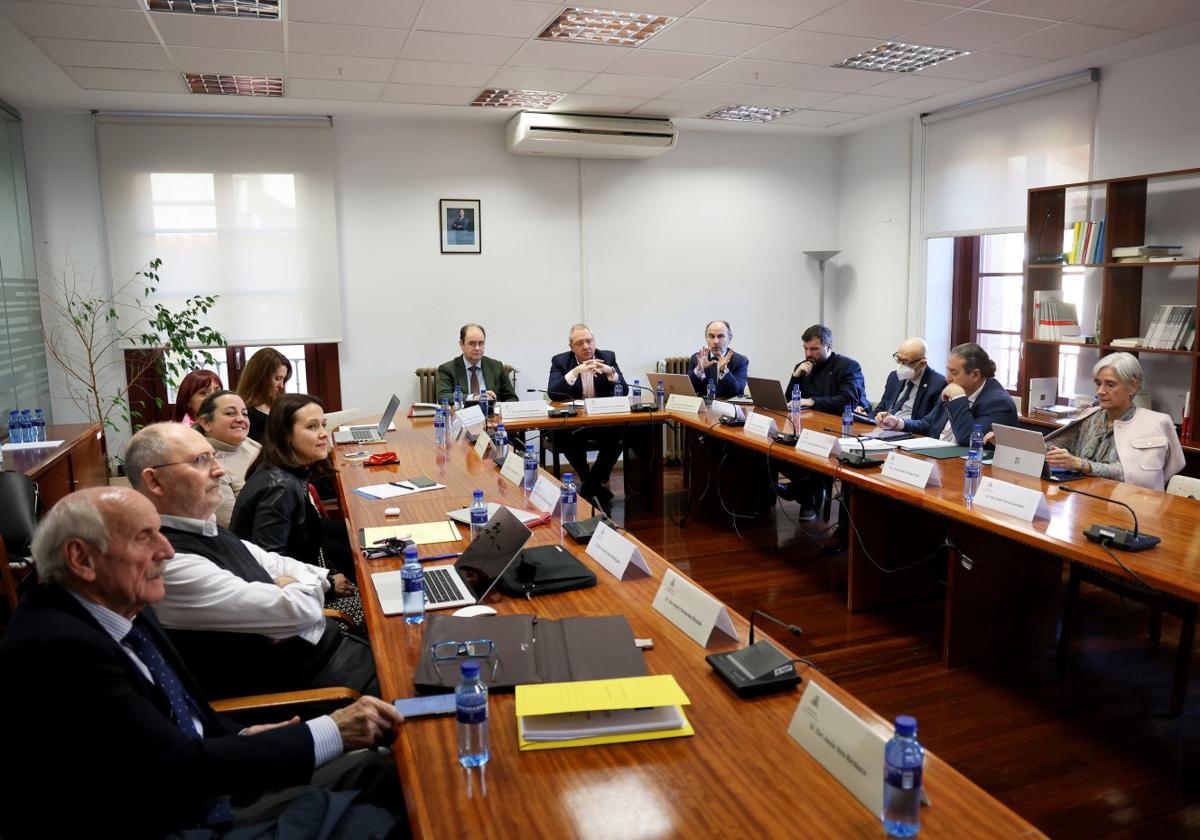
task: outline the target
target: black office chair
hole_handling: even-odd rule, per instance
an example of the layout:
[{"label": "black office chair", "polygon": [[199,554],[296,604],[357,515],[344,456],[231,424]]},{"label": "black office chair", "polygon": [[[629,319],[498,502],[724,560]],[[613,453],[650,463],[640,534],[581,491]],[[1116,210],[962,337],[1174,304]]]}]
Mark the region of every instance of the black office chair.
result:
[{"label": "black office chair", "polygon": [[36,578],[31,556],[31,544],[40,509],[40,498],[37,484],[22,473],[11,471],[0,472],[0,583],[7,601],[9,617],[16,607],[22,588]]}]

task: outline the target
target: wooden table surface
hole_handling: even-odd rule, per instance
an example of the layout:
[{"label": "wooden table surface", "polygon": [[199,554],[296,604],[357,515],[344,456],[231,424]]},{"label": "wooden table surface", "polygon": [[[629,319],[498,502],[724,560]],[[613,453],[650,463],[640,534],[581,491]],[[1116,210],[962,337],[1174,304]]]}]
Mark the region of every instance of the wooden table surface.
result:
[{"label": "wooden table surface", "polygon": [[[625,614],[636,636],[655,640],[645,659],[650,674],[672,673],[692,702],[685,710],[696,731],[695,737],[588,748],[518,752],[513,694],[493,693],[490,710],[491,761],[483,770],[465,771],[457,763],[453,717],[416,720],[403,726],[394,747],[413,830],[416,837],[677,837],[882,837],[881,824],[785,732],[799,699],[799,691],[750,701],[739,700],[714,676],[703,659],[706,652],[650,607],[668,562],[641,545],[653,572],[650,577],[619,583],[568,541],[570,548],[598,573],[597,587],[530,600],[500,599],[491,604],[501,613],[534,612],[543,617]],[[386,447],[399,453],[399,466],[367,469],[335,458],[356,551],[358,527],[442,520],[446,511],[467,505],[473,489],[483,489],[489,500],[521,506],[522,492],[501,478],[491,462],[478,459],[464,440],[441,452],[434,445],[429,420],[398,420]],[[921,837],[1039,837],[1038,831],[931,754],[927,754],[925,784],[934,806],[923,810]],[[381,613],[368,574],[398,567],[397,560],[369,561],[358,559],[363,601],[385,700],[412,694],[412,671],[421,651],[422,629]],[[354,488],[424,474],[448,488],[385,501],[369,500],[352,492]],[[884,732],[887,723],[819,673],[801,671]],[[732,614],[741,642],[724,641],[710,650],[729,650],[745,644],[748,624],[741,615]],[[530,546],[558,542],[557,524],[536,527]],[[425,555],[461,550],[465,543],[422,546]],[[392,505],[401,509],[400,517],[385,517],[383,511]]]}]

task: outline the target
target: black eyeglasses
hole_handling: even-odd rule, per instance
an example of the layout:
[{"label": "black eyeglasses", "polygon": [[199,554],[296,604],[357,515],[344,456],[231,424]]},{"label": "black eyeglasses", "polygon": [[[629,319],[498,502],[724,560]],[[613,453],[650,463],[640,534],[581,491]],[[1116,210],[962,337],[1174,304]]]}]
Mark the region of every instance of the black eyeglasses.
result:
[{"label": "black eyeglasses", "polygon": [[463,659],[489,659],[492,664],[490,682],[494,682],[500,661],[500,656],[492,640],[486,639],[478,639],[466,641],[455,641],[447,640],[430,645],[430,652],[434,665],[443,681],[446,677],[441,670],[441,663]]},{"label": "black eyeglasses", "polygon": [[909,360],[901,358],[897,353],[893,353],[892,356],[893,360],[898,363],[912,366],[924,360],[925,357],[920,357],[916,359]]},{"label": "black eyeglasses", "polygon": [[217,453],[213,451],[209,451],[200,454],[190,459],[174,462],[169,462],[152,466],[151,469],[157,469],[170,466],[179,465],[190,465],[198,469],[211,469],[214,464],[218,463],[219,459]]}]

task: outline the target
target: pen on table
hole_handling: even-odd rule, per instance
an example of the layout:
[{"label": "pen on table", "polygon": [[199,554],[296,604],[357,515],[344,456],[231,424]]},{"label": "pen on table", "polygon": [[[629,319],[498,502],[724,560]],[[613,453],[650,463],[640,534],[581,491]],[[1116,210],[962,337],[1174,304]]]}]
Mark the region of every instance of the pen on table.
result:
[{"label": "pen on table", "polygon": [[440,560],[450,559],[459,557],[462,553],[450,553],[435,555],[433,556],[421,557],[418,559],[422,562]]}]

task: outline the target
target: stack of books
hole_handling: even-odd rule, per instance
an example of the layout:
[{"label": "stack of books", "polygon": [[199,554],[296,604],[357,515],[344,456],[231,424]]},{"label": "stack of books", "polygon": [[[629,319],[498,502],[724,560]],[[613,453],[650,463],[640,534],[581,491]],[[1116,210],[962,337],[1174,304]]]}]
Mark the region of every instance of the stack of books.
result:
[{"label": "stack of books", "polygon": [[1112,252],[1113,260],[1120,263],[1158,262],[1171,262],[1185,259],[1182,254],[1182,246],[1176,245],[1139,245],[1114,248]]},{"label": "stack of books", "polygon": [[1195,336],[1195,305],[1171,305],[1159,305],[1146,335],[1144,346],[1151,349],[1184,350],[1192,348]]},{"label": "stack of books", "polygon": [[1085,344],[1085,339],[1081,334],[1075,305],[1062,300],[1062,292],[1057,290],[1034,291],[1035,339]]},{"label": "stack of books", "polygon": [[1068,264],[1093,264],[1103,262],[1105,221],[1095,222],[1074,222],[1074,236],[1071,250],[1066,255]]}]

